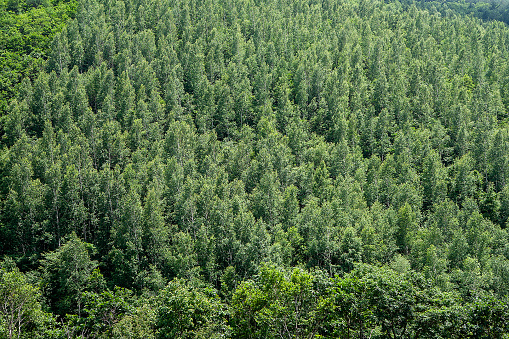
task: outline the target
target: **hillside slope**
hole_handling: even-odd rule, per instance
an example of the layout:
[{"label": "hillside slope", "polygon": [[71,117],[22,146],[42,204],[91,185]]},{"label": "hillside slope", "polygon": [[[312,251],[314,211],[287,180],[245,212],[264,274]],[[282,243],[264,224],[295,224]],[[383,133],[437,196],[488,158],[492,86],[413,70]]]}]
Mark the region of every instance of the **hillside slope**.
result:
[{"label": "hillside slope", "polygon": [[[0,160],[0,254],[6,257],[1,276],[8,291],[11,279],[40,290],[33,315],[22,331],[54,336],[115,337],[200,337],[271,338],[280,335],[295,337],[358,337],[403,338],[472,337],[501,338],[508,333],[509,237],[506,228],[509,216],[509,63],[509,28],[499,21],[484,22],[471,17],[370,0],[233,0],[229,1],[157,0],[80,0],[75,17],[56,35],[46,61],[35,75],[24,79],[3,115]],[[0,329],[8,330],[8,311],[0,310],[4,316]]]}]

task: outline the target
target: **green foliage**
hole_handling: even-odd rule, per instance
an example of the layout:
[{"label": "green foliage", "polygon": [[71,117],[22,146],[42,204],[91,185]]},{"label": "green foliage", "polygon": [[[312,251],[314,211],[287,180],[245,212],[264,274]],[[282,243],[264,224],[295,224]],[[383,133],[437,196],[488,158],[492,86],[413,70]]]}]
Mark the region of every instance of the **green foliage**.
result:
[{"label": "green foliage", "polygon": [[41,303],[41,294],[39,289],[31,284],[25,275],[19,271],[17,267],[9,267],[11,265],[6,265],[7,267],[2,267],[0,271],[0,331],[2,338],[36,338],[51,337],[51,330],[54,320],[50,314],[43,311]]},{"label": "green foliage", "polygon": [[42,268],[42,283],[45,296],[50,300],[54,312],[60,315],[71,314],[75,312],[80,315],[84,305],[83,292],[88,291],[98,291],[104,287],[104,279],[97,267],[97,261],[91,260],[90,255],[94,254],[95,249],[93,245],[84,242],[77,238],[76,234],[72,233],[69,240],[55,251],[46,254],[44,258],[41,262]]},{"label": "green foliage", "polygon": [[321,320],[318,306],[321,302],[317,297],[314,286],[313,276],[306,272],[296,268],[289,272],[285,272],[272,265],[262,265],[256,282],[244,282],[238,287],[233,296],[231,305],[233,334],[233,338],[272,338],[281,337],[304,338],[313,337],[325,325]]},{"label": "green foliage", "polygon": [[79,327],[90,334],[90,336],[97,338],[110,338],[115,327],[126,314],[130,313],[133,307],[132,302],[133,300],[131,291],[116,287],[115,291],[104,291],[100,293],[92,292],[83,292],[84,305],[83,309],[84,315],[83,322]]},{"label": "green foliage", "polygon": [[151,305],[143,304],[121,318],[118,322],[114,324],[112,329],[111,338],[121,339],[125,338],[140,339],[156,339],[154,327],[155,329],[156,310]]},{"label": "green foliage", "polygon": [[51,42],[55,34],[60,31],[70,17],[74,15],[76,8],[76,1],[25,0],[21,1],[8,0],[0,2],[0,106],[0,116],[4,115],[10,101],[16,94],[19,88],[19,84],[24,77],[34,77],[43,65],[49,51]]},{"label": "green foliage", "polygon": [[19,267],[18,284],[33,287],[33,307],[41,304],[36,286],[41,288],[44,306],[58,316],[58,324],[47,314],[20,327],[26,338],[40,329],[43,336],[140,338],[243,337],[397,338],[502,337],[507,334],[504,315],[509,289],[508,178],[509,30],[505,24],[464,14],[502,18],[506,7],[474,3],[424,1],[417,3],[365,0],[282,1],[54,0],[0,1],[0,255],[10,257]]},{"label": "green foliage", "polygon": [[212,289],[205,287],[194,286],[190,283],[180,279],[175,279],[169,283],[167,287],[162,290],[158,298],[157,308],[156,333],[156,338],[221,338],[228,333],[228,327],[226,323],[226,314],[225,309],[218,297]]}]

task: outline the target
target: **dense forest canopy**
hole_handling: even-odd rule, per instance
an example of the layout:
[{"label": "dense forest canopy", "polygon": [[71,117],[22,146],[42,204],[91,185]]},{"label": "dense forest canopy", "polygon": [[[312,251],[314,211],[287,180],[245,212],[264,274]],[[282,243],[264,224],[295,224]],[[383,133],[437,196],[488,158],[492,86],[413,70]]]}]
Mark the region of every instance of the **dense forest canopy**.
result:
[{"label": "dense forest canopy", "polygon": [[[471,15],[486,20],[496,20],[509,23],[509,1],[505,0],[484,0],[480,1],[474,0],[464,0],[460,1],[450,0],[441,1],[431,0],[412,1],[408,0],[403,0],[400,2],[406,6],[416,5],[421,8],[431,10],[437,10],[443,14],[451,10],[458,14],[465,15]],[[387,4],[391,0],[386,0]]]},{"label": "dense forest canopy", "polygon": [[0,1],[0,136],[0,338],[505,338],[509,333],[509,183],[509,29],[504,21],[502,9],[482,18],[483,4],[422,2],[415,3],[369,0],[146,0],[4,1]]},{"label": "dense forest canopy", "polygon": [[72,1],[52,0],[0,0],[0,115],[4,115],[9,102],[17,92],[19,84],[24,77],[35,77],[47,56],[53,37],[75,13],[76,3]]}]

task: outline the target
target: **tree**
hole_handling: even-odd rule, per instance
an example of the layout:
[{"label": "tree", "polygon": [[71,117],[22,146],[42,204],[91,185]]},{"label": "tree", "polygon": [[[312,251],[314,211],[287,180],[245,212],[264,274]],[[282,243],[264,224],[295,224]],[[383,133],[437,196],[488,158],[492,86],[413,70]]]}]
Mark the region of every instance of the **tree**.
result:
[{"label": "tree", "polygon": [[94,292],[83,292],[83,316],[81,319],[82,325],[92,337],[101,338],[111,338],[115,327],[125,315],[130,313],[133,307],[133,301],[132,291],[118,287],[113,291],[106,290],[100,293]]},{"label": "tree", "polygon": [[[113,225],[110,238],[112,242],[113,247],[109,254],[113,268],[112,277],[115,285],[130,288],[138,284],[138,288],[143,285],[140,279],[145,259],[145,255],[143,245],[143,213],[139,195],[137,192],[136,182],[131,180],[132,188],[122,196],[118,210],[119,218]],[[123,174],[127,174],[126,170]]]},{"label": "tree", "polygon": [[502,191],[501,193],[500,200],[500,226],[503,228],[507,228],[509,219],[509,185],[506,185]]},{"label": "tree", "polygon": [[374,306],[370,304],[368,295],[369,291],[365,280],[356,276],[350,274],[342,278],[336,277],[333,282],[334,283],[331,295],[331,300],[332,308],[329,316],[327,319],[329,326],[334,326],[333,334],[346,338],[367,338],[375,325]]},{"label": "tree", "polygon": [[88,243],[81,241],[74,232],[69,236],[69,240],[53,252],[47,253],[41,261],[42,271],[42,279],[44,295],[48,298],[52,310],[59,315],[72,314],[76,312],[80,315],[83,308],[83,292],[88,291],[100,290],[104,284],[104,280],[102,275],[97,268],[99,264],[89,257],[95,253],[95,247]]},{"label": "tree", "polygon": [[[389,338],[398,338],[405,337],[413,317],[414,309],[416,301],[416,292],[411,282],[404,276],[388,269],[376,269],[360,266],[358,272],[364,275],[363,279],[367,279],[370,303],[374,306],[374,314],[385,336]],[[362,271],[367,268],[367,273]]]},{"label": "tree", "polygon": [[50,69],[55,71],[60,74],[63,70],[67,68],[70,62],[69,46],[67,38],[67,31],[68,30],[64,29],[55,36],[53,40],[52,45],[50,59]]},{"label": "tree", "polygon": [[341,254],[341,259],[340,259],[343,271],[347,272],[351,271],[354,267],[355,263],[361,262],[362,256],[362,239],[357,236],[355,229],[351,227],[347,227],[343,232],[343,233],[339,250]]},{"label": "tree", "polygon": [[174,279],[159,293],[157,306],[156,335],[157,338],[174,338],[178,339],[191,338],[221,338],[228,333],[228,329],[226,325],[226,318],[225,307],[221,303],[219,298],[211,288],[206,287],[194,286],[191,282],[187,282],[181,279]]},{"label": "tree", "polygon": [[413,233],[416,229],[415,215],[412,210],[411,206],[406,202],[405,205],[398,210],[396,223],[397,227],[396,238],[396,243],[401,253],[408,254],[410,251],[410,245],[411,243],[410,238]]},{"label": "tree", "polygon": [[41,337],[44,330],[44,323],[51,319],[51,316],[43,311],[41,307],[41,294],[38,288],[30,284],[26,276],[15,267],[8,269],[4,267],[0,269],[0,315],[1,319],[0,326],[1,334],[9,339],[26,337],[30,336],[33,338],[39,334]]},{"label": "tree", "polygon": [[301,338],[314,337],[325,324],[317,306],[319,302],[313,286],[313,275],[300,269],[296,268],[286,273],[272,264],[262,264],[257,282],[250,281],[244,282],[237,288],[232,298],[231,310],[232,314],[231,323],[233,327],[233,338],[278,338],[282,337]]},{"label": "tree", "polygon": [[483,296],[469,305],[468,306],[468,322],[466,325],[472,336],[478,338],[494,338],[499,339],[503,338],[509,329],[509,321],[507,311],[509,307],[507,301],[498,299],[488,295],[487,296]]},{"label": "tree", "polygon": [[113,326],[111,338],[120,339],[128,338],[137,339],[155,339],[155,328],[156,310],[151,304],[143,304],[124,316]]},{"label": "tree", "polygon": [[443,170],[439,155],[435,150],[431,150],[425,158],[423,163],[422,184],[424,193],[423,206],[423,210],[429,210],[433,204],[439,202],[445,198],[447,191],[445,177],[445,171]]}]

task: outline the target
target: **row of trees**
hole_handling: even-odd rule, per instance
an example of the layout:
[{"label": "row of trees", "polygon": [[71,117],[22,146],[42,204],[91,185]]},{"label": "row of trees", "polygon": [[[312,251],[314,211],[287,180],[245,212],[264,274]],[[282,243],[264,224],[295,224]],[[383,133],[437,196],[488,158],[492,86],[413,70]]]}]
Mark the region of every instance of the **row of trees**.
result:
[{"label": "row of trees", "polygon": [[[505,23],[509,23],[509,2],[502,0],[491,0],[475,1],[471,0],[465,1],[448,1],[442,2],[425,0],[420,2],[419,5],[428,9],[433,8],[443,13],[452,10],[455,12],[467,15],[471,15],[486,20],[494,20],[501,21]],[[410,5],[413,3],[409,1],[401,1],[405,4]]]},{"label": "row of trees", "polygon": [[[37,333],[42,327],[60,337],[128,336],[126,330],[166,337],[197,335],[247,337],[295,336],[449,337],[454,326],[462,327],[455,335],[497,337],[508,331],[502,325],[509,284],[509,235],[506,229],[509,216],[509,133],[508,128],[509,86],[509,30],[503,22],[485,22],[451,12],[368,0],[227,1],[157,0],[80,0],[74,18],[55,35],[38,71],[22,80],[1,119],[0,182],[0,254],[8,258],[2,275],[32,290],[34,315],[22,315],[14,332],[8,319],[1,324],[6,333]],[[46,6],[2,9],[10,16],[26,15],[22,12],[73,5],[55,1]],[[395,304],[376,301],[386,294]],[[351,310],[345,304],[358,300]]]},{"label": "row of trees", "polygon": [[[136,296],[129,289],[97,290],[96,282],[101,275],[82,264],[95,265],[87,256],[86,244],[74,237],[55,253],[49,254],[47,259],[61,265],[57,271],[46,265],[43,269],[43,284],[62,289],[81,287],[89,290],[77,295],[78,315],[68,315],[64,325],[58,326],[55,318],[42,310],[40,291],[11,263],[6,261],[0,275],[1,325],[7,338],[72,338],[76,337],[111,338],[364,338],[503,338],[509,329],[508,302],[483,293],[466,299],[455,291],[444,291],[432,286],[424,276],[410,269],[408,261],[400,256],[388,268],[362,264],[342,277],[330,278],[327,272],[322,270],[305,271],[301,268],[283,269],[270,264],[262,264],[257,275],[230,291],[232,274],[225,276],[223,288],[219,292],[199,280],[174,279],[155,294]],[[65,255],[70,251],[85,254],[67,261]],[[65,270],[73,270],[73,275],[65,275]],[[79,264],[71,268],[69,264]]]}]

